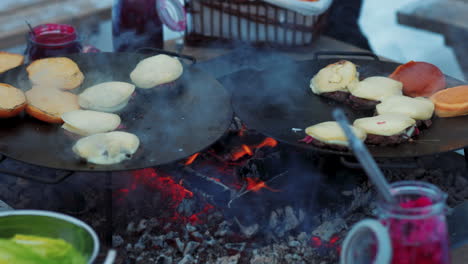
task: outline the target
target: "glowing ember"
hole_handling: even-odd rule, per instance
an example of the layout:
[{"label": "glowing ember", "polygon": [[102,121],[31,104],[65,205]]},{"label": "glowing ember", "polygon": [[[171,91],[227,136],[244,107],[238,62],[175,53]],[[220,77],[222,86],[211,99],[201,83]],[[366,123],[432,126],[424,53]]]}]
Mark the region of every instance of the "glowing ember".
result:
[{"label": "glowing ember", "polygon": [[260,148],[268,146],[269,147],[276,147],[278,143],[275,139],[271,138],[267,137],[269,138],[265,138],[265,140],[259,144],[258,144],[256,148]]},{"label": "glowing ember", "polygon": [[313,247],[321,247],[323,243],[322,244],[322,240],[319,237],[315,236],[314,235],[311,239],[311,243]]},{"label": "glowing ember", "polygon": [[165,175],[160,175],[152,168],[142,169],[144,170],[133,171],[134,179],[135,183],[144,185],[149,187],[160,192],[164,196],[172,201],[171,208],[175,209],[184,199],[193,197],[193,193],[186,189],[181,185],[175,182],[171,176]]},{"label": "glowing ember", "polygon": [[188,221],[192,224],[199,224],[203,222],[200,220],[200,216],[207,213],[213,209],[214,209],[214,206],[210,204],[207,204],[200,212],[196,213],[189,217],[188,216]]},{"label": "glowing ember", "polygon": [[241,126],[243,127],[239,130],[238,134],[241,138],[242,137],[244,136],[246,131],[247,131],[247,127],[244,125]]},{"label": "glowing ember", "polygon": [[247,189],[251,191],[257,192],[262,189],[266,189],[273,192],[278,192],[282,191],[280,190],[273,189],[268,186],[267,186],[265,182],[258,179],[247,178],[247,185],[248,183]]},{"label": "glowing ember", "polygon": [[331,245],[335,245],[339,240],[341,238],[337,235],[335,235],[331,237],[329,241],[330,246]]},{"label": "glowing ember", "polygon": [[189,157],[185,163],[186,166],[190,165],[196,160],[200,153],[197,153]]},{"label": "glowing ember", "polygon": [[248,146],[244,144],[243,143],[242,148],[245,152],[247,155],[252,156],[253,154],[253,153],[252,149]]}]

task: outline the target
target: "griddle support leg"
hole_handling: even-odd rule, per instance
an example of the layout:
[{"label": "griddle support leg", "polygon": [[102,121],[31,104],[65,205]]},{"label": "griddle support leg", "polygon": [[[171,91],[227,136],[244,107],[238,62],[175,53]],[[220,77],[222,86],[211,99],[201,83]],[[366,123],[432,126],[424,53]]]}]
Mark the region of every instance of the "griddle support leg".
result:
[{"label": "griddle support leg", "polygon": [[113,225],[113,199],[112,172],[106,172],[105,183],[105,190],[106,194],[105,195],[106,221],[107,225],[105,237],[106,243],[109,247],[112,247]]},{"label": "griddle support leg", "polygon": [[468,170],[468,148],[464,148],[464,152],[465,164]]}]

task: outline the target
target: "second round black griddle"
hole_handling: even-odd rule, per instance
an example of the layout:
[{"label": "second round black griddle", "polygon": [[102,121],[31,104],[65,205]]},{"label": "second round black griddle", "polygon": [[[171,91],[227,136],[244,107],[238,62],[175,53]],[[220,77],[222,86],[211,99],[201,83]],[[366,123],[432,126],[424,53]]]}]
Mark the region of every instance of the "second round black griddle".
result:
[{"label": "second round black griddle", "polygon": [[[351,121],[359,118],[373,115],[373,111],[356,111],[347,106],[313,94],[309,86],[311,78],[321,69],[327,65],[339,61],[341,57],[337,56],[333,58],[311,60],[298,62],[294,61],[286,61],[267,70],[261,72],[248,70],[242,71],[226,78],[221,82],[232,92],[234,112],[250,128],[281,141],[301,148],[341,155],[352,155],[349,151],[340,151],[318,148],[312,145],[299,142],[305,135],[304,131],[296,131],[321,122],[333,121],[332,110],[337,107],[342,107]],[[395,146],[369,146],[370,151],[374,157],[381,158],[415,157],[429,155],[461,149],[468,146],[468,115],[450,118],[433,118],[433,125],[413,141]],[[387,76],[395,70],[400,64],[396,63],[362,58],[349,58],[350,61],[358,65],[361,79],[372,76]],[[463,84],[463,82],[447,77],[447,88]]]},{"label": "second round black griddle", "polygon": [[[123,126],[120,130],[133,133],[139,137],[141,143],[138,150],[131,159],[115,165],[96,165],[84,162],[72,152],[72,147],[78,138],[62,129],[60,125],[49,124],[37,120],[25,114],[11,119],[0,119],[0,153],[10,158],[39,166],[72,171],[107,171],[130,170],[150,167],[180,160],[204,149],[219,139],[229,126],[232,119],[232,111],[229,94],[222,85],[209,75],[188,65],[184,65],[184,73],[177,81],[154,89],[138,89],[124,109],[116,113],[121,117]],[[131,83],[129,75],[139,61],[150,56],[136,53],[94,53],[90,54],[78,54],[68,56],[78,64],[85,77],[84,83],[72,92],[78,94],[86,88],[106,81],[122,81]],[[28,91],[31,87],[24,67],[20,67],[0,75],[0,81]]]}]

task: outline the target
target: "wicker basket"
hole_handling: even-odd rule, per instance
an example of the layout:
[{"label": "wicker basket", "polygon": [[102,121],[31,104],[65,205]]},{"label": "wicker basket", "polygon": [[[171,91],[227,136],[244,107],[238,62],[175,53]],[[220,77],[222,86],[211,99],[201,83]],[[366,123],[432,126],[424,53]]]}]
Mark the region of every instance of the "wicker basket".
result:
[{"label": "wicker basket", "polygon": [[326,13],[318,16],[305,16],[293,11],[287,10],[267,3],[260,0],[185,0],[187,12],[188,24],[185,37],[186,44],[195,46],[212,44],[215,42],[224,44],[240,42],[249,43],[256,45],[289,48],[304,46],[310,45],[318,34],[319,34],[325,23]]}]

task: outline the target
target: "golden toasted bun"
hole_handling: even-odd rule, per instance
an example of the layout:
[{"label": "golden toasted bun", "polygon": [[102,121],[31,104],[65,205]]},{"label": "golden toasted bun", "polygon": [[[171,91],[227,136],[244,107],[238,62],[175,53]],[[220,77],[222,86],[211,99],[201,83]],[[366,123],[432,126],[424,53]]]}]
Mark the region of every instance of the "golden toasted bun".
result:
[{"label": "golden toasted bun", "polygon": [[21,54],[16,54],[5,52],[0,52],[0,73],[2,73],[9,70],[19,66],[23,64],[24,60],[24,56],[20,55]]},{"label": "golden toasted bun", "polygon": [[397,95],[402,95],[402,91],[403,85],[401,82],[385,77],[374,76],[376,77],[369,77],[360,82],[353,83],[347,87],[352,95],[361,98],[369,100],[380,101],[390,96]]},{"label": "golden toasted bun", "polygon": [[78,101],[78,97],[74,94],[68,92],[64,92],[59,90],[54,90],[36,86],[30,90],[26,92],[27,105],[26,110],[27,113],[36,118],[45,122],[52,123],[63,123],[62,116],[64,113],[80,109],[79,108]]},{"label": "golden toasted bun", "polygon": [[77,141],[72,150],[79,156],[87,160],[88,162],[96,164],[107,165],[119,163],[130,158],[137,150],[140,144],[139,138],[135,135],[130,133],[118,131],[111,132],[95,134],[81,139]]},{"label": "golden toasted bun", "polygon": [[315,94],[325,93],[339,91],[348,91],[348,86],[353,83],[358,82],[359,74],[355,65],[351,62],[344,60],[342,60],[336,63],[331,64],[320,70],[312,79],[310,83],[310,87]]},{"label": "golden toasted bun", "polygon": [[88,110],[77,110],[69,112],[62,115],[62,119],[65,123],[61,126],[66,130],[79,135],[86,136],[99,133],[103,133],[111,131],[117,129],[121,122],[121,118],[115,114],[94,111]]},{"label": "golden toasted bun", "polygon": [[105,83],[98,84],[88,88],[79,95],[79,103],[82,108],[89,109],[97,111],[110,112],[115,112],[124,108],[127,104],[131,96],[135,90],[135,86],[131,84],[123,82],[103,82]]},{"label": "golden toasted bun", "polygon": [[378,135],[385,136],[391,136],[400,134],[405,132],[409,128],[415,125],[416,121],[404,114],[391,113],[371,117],[363,118],[355,120],[353,124],[354,126],[363,130],[368,134]]},{"label": "golden toasted bun", "polygon": [[463,115],[468,115],[468,85],[463,85],[459,86],[442,90],[432,95],[430,98],[435,105],[435,113],[440,117],[451,117]]},{"label": "golden toasted bun", "polygon": [[392,96],[385,99],[379,104],[376,106],[377,114],[398,113],[407,115],[412,118],[416,120],[426,120],[430,119],[433,115],[434,111],[434,105],[431,100],[423,97],[419,97],[415,98],[404,96]]},{"label": "golden toasted bun", "polygon": [[62,57],[58,57],[56,58],[48,58],[37,60],[30,64],[27,68],[29,78],[34,85],[46,86],[61,89],[70,90],[76,88],[81,85],[84,79],[84,76],[75,62],[68,58]]},{"label": "golden toasted bun", "polygon": [[158,85],[171,82],[177,79],[182,75],[183,71],[183,67],[179,60],[176,58],[171,57],[167,55],[161,54],[143,60],[138,63],[135,69],[131,72],[130,76],[132,81],[137,87],[146,89],[154,87]]},{"label": "golden toasted bun", "polygon": [[[332,121],[328,121],[314,125],[309,127],[305,130],[306,134],[322,142],[329,144],[341,145],[348,146],[347,138],[344,132],[337,122]],[[366,137],[366,133],[361,129],[355,127],[351,127],[357,137],[363,141],[364,141]]]},{"label": "golden toasted bun", "polygon": [[7,118],[15,116],[19,114],[23,111],[26,106],[26,98],[23,92],[19,89],[7,84],[0,83],[0,118]]}]

